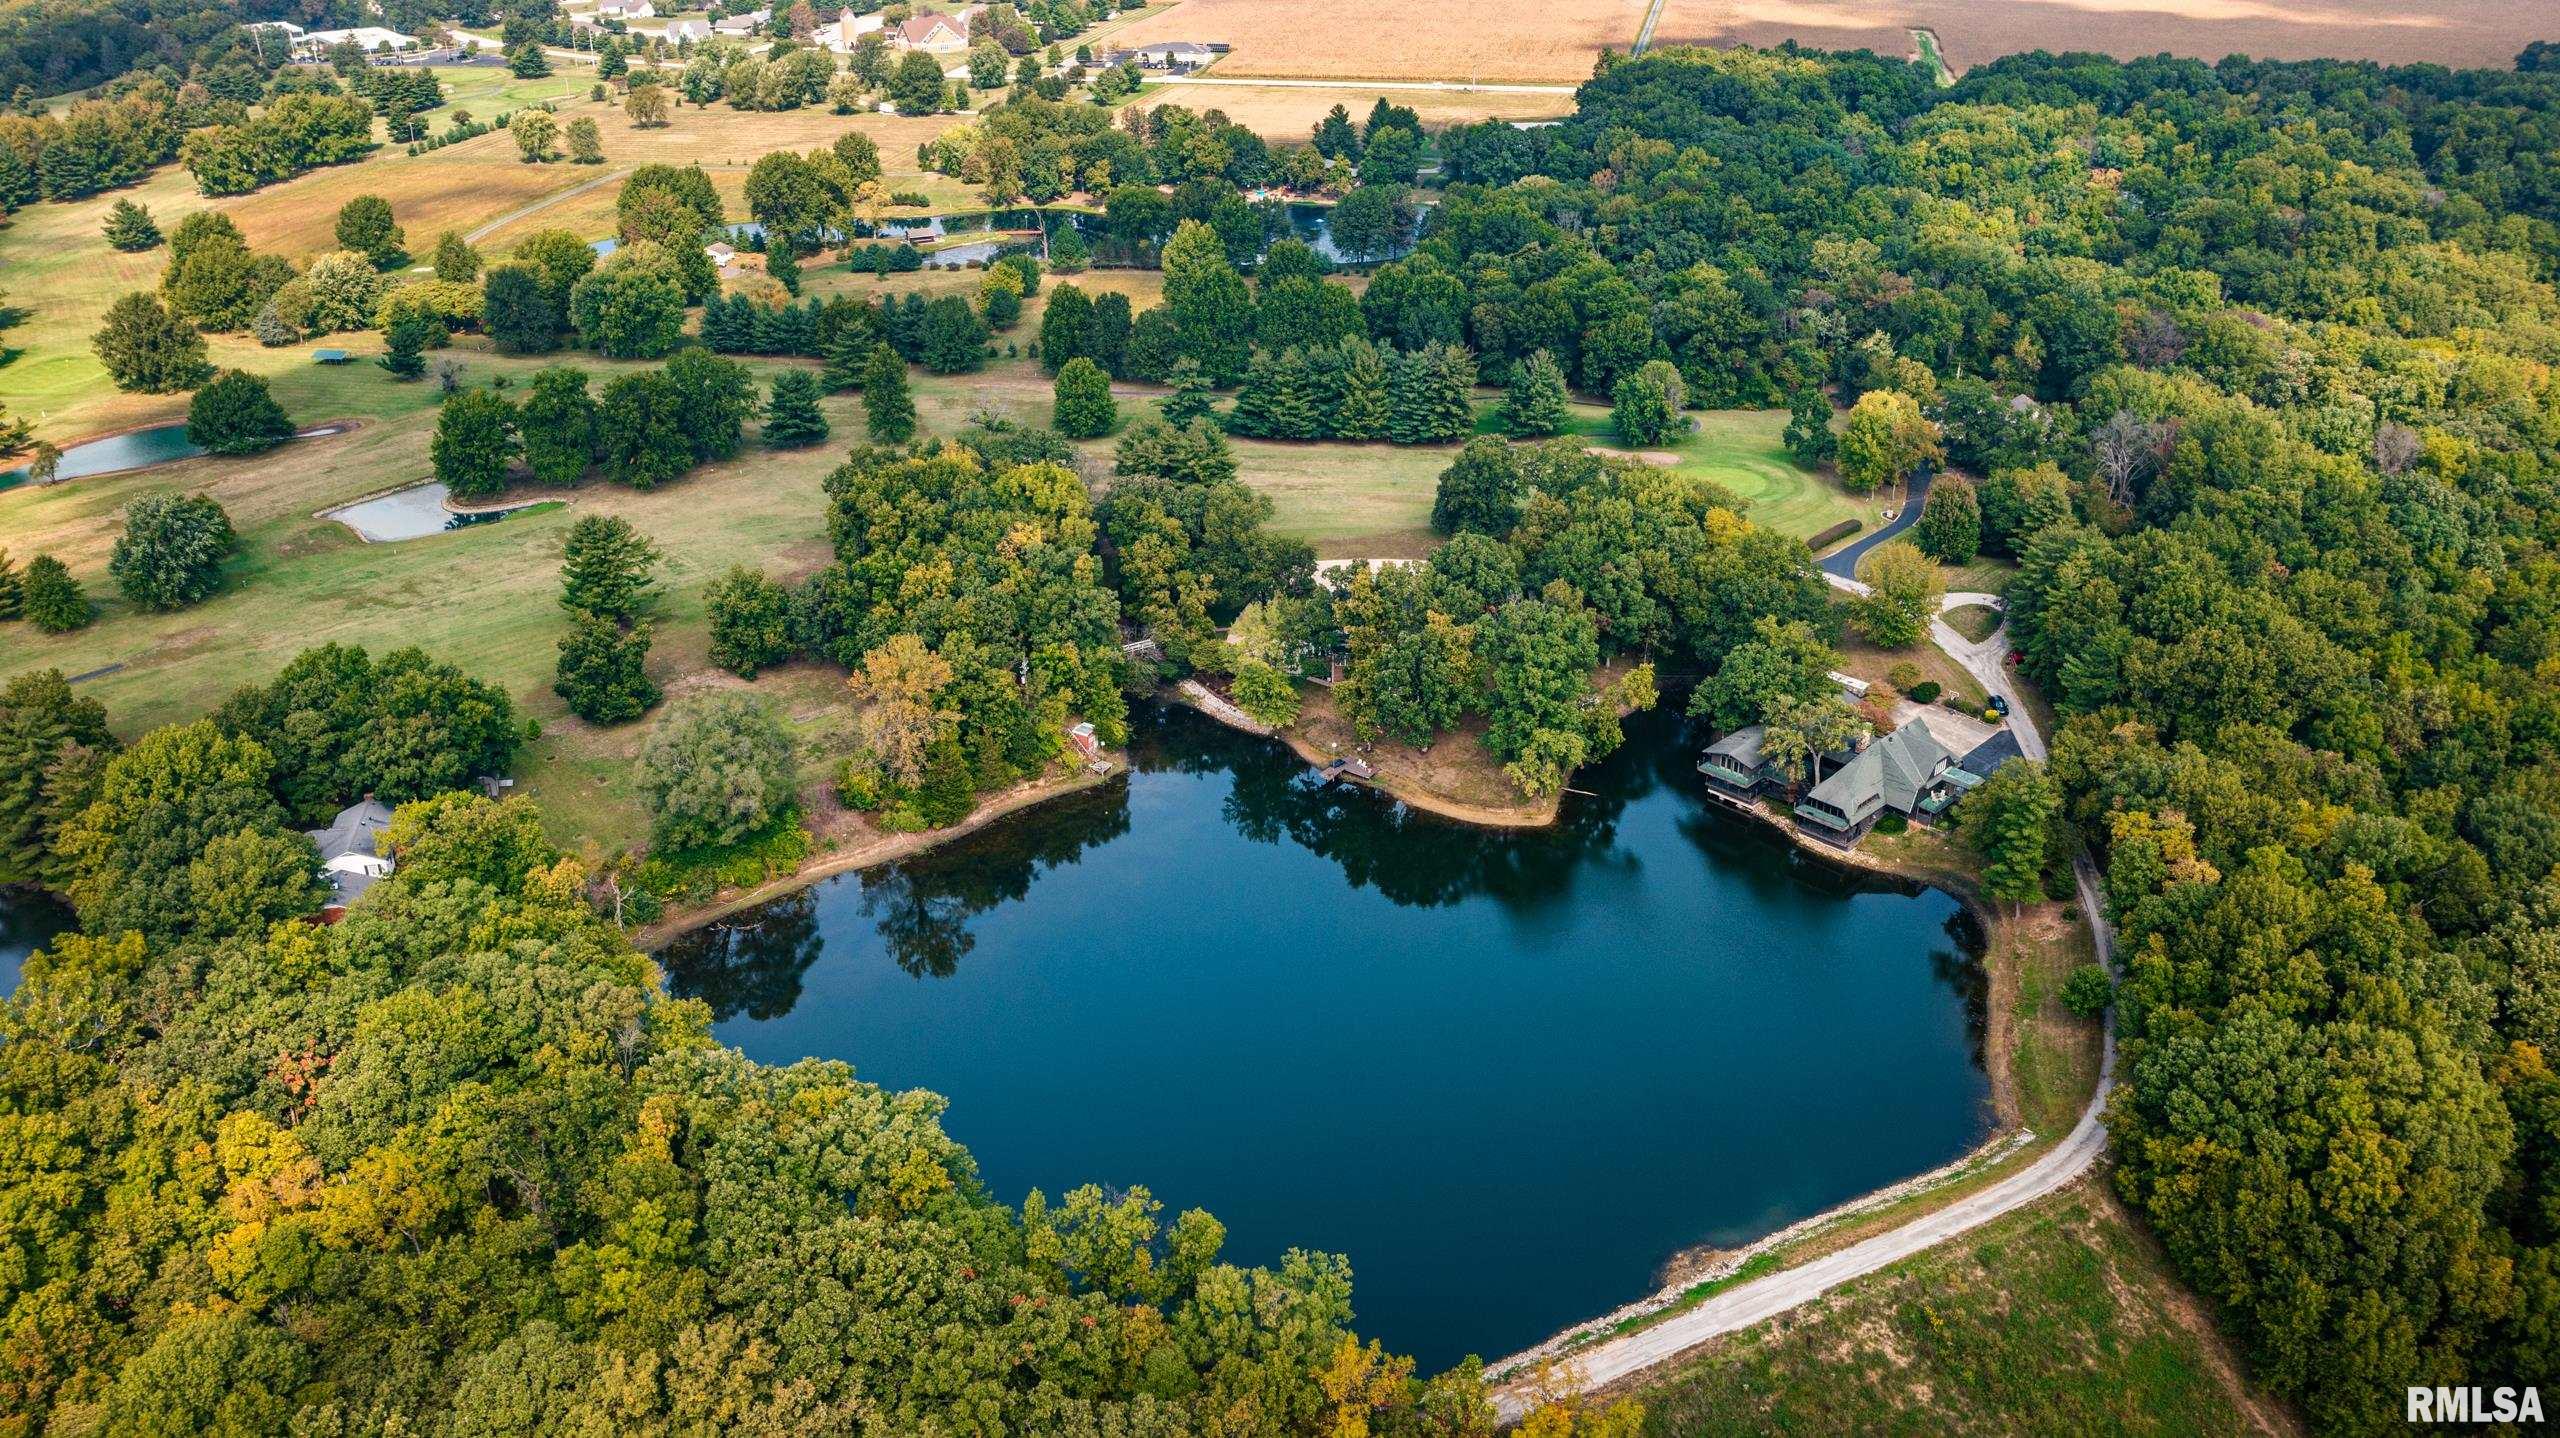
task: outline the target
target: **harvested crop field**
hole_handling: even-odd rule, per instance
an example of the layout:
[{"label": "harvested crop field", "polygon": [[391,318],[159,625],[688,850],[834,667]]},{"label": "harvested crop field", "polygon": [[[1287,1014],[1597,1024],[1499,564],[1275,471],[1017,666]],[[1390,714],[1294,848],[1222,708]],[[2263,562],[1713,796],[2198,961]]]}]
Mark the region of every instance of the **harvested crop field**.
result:
[{"label": "harvested crop field", "polygon": [[1138,103],[1145,107],[1172,103],[1197,111],[1217,110],[1266,139],[1302,142],[1332,107],[1342,105],[1355,119],[1365,116],[1379,97],[1416,112],[1427,129],[1488,119],[1525,120],[1561,118],[1572,111],[1572,98],[1566,95],[1491,91],[1384,91],[1348,85],[1340,87],[1157,84]]},{"label": "harvested crop field", "polygon": [[1822,49],[1866,48],[1897,57],[1915,55],[1912,28],[1934,29],[1950,67],[1958,72],[2010,53],[2039,49],[2096,51],[2127,58],[2167,52],[2211,60],[2235,53],[2273,59],[2345,58],[2395,63],[2432,62],[2458,67],[2506,67],[2531,39],[2560,39],[2560,13],[2549,0],[2466,0],[2460,5],[2421,6],[2409,0],[1666,0],[1655,43],[1774,45],[1789,38]]},{"label": "harvested crop field", "polygon": [[1490,4],[1475,0],[1186,0],[1169,11],[1149,18],[1114,37],[1116,43],[1180,40],[1227,43],[1233,47],[1209,72],[1225,78],[1268,77],[1387,80],[1473,80],[1496,83],[1575,83],[1588,78],[1602,47],[1630,48],[1646,8],[1643,0],[1550,0],[1537,4]]}]

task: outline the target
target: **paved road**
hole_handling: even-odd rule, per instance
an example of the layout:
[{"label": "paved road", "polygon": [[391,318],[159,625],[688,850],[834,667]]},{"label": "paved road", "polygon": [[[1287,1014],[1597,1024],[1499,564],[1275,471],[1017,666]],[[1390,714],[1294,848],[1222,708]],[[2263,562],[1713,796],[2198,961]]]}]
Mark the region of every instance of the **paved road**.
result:
[{"label": "paved road", "polygon": [[1928,492],[1931,476],[1927,469],[1916,471],[1908,482],[1908,497],[1894,520],[1885,526],[1818,560],[1818,567],[1828,575],[1841,579],[1854,579],[1857,561],[1870,549],[1901,534],[1918,520]]},{"label": "paved road", "polygon": [[1648,49],[1665,6],[1665,0],[1652,0],[1630,51],[1631,56],[1642,56]]},{"label": "paved road", "polygon": [[[2101,1069],[2092,1099],[2064,1141],[2016,1173],[1927,1215],[1809,1263],[1736,1286],[1645,1329],[1595,1345],[1574,1355],[1554,1381],[1578,1391],[1596,1390],[1674,1358],[1714,1338],[1756,1324],[1982,1225],[2075,1181],[2093,1165],[2106,1146],[2102,1115],[2114,1081],[2115,1039],[2112,1009],[2102,1037]],[[2046,748],[2007,671],[2005,626],[1981,642],[1967,641],[1940,620],[1933,621],[1933,637],[1990,691],[2007,699],[2021,752],[2041,761]],[[2101,961],[2113,968],[2112,939],[2103,920],[2096,870],[2087,856],[2075,860],[2075,884]],[[1495,1405],[1507,1422],[1525,1414],[1528,1396],[1517,1382],[1495,1393]],[[1958,592],[1946,596],[1941,611],[1971,604],[2002,606],[1997,596]],[[1865,586],[1838,575],[1827,576],[1835,587],[1862,593]]]},{"label": "paved road", "polygon": [[1331,90],[1477,92],[1573,96],[1577,91],[1577,86],[1515,83],[1477,83],[1446,81],[1395,81],[1295,79],[1171,75],[1149,78],[1152,84],[1209,86],[1307,88]]}]

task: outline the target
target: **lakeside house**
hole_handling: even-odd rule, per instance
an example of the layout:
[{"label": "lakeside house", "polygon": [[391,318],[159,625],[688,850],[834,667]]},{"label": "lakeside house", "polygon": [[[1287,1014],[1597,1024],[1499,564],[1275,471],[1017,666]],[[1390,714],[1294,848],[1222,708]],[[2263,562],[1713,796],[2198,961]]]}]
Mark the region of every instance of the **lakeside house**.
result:
[{"label": "lakeside house", "polygon": [[[1817,767],[1822,777],[1791,807],[1797,827],[1808,835],[1839,847],[1853,847],[1888,811],[1918,822],[1932,822],[1983,779],[1999,760],[2014,755],[2014,744],[1977,770],[1959,764],[1925,723],[1915,719],[1880,737],[1861,740],[1856,749],[1824,756]],[[1756,724],[1721,737],[1702,754],[1695,768],[1708,780],[1709,794],[1733,807],[1749,811],[1760,797],[1788,795],[1799,776],[1769,761],[1762,750],[1766,731]]]},{"label": "lakeside house", "polygon": [[368,793],[361,801],[340,811],[328,828],[306,832],[318,850],[331,895],[318,917],[322,923],[336,923],[349,905],[376,882],[394,871],[393,860],[380,853],[378,837],[392,821],[392,811]]}]

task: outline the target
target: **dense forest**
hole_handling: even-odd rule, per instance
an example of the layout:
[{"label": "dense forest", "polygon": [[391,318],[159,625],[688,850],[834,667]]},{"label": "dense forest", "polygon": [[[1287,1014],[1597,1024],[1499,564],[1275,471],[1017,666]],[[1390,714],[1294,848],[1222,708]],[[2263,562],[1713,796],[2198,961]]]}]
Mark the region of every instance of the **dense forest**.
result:
[{"label": "dense forest", "polygon": [[[2082,844],[2099,856],[2126,960],[2115,1181],[2272,1385],[2325,1430],[2394,1423],[2403,1384],[2515,1381],[2560,1364],[2560,508],[2560,74],[2020,56],[1940,90],[1922,67],[1861,55],[1676,49],[1605,65],[1558,127],[1467,126],[1439,137],[1447,189],[1411,255],[1380,268],[1356,300],[1267,233],[1233,188],[1276,171],[1388,192],[1411,178],[1392,114],[1275,155],[1211,115],[1114,128],[1035,96],[998,109],[935,159],[981,183],[1160,178],[1112,192],[1105,230],[1165,268],[1165,304],[1138,314],[1052,294],[1047,362],[1175,382],[1183,423],[1132,426],[1097,500],[1055,434],[993,427],[914,445],[903,361],[969,369],[989,340],[979,308],[716,310],[733,348],[824,354],[833,388],[862,385],[874,440],[827,480],[829,562],[795,593],[739,582],[714,634],[743,672],[798,652],[843,665],[866,714],[841,795],[908,828],[1052,762],[1067,718],[1119,731],[1122,622],[1149,630],[1176,666],[1280,669],[1340,641],[1345,711],[1373,730],[1422,742],[1474,713],[1524,788],[1550,784],[1615,741],[1617,711],[1650,701],[1652,656],[1717,678],[1834,624],[1806,555],[1713,488],[1555,445],[1470,444],[1442,480],[1437,559],[1329,594],[1236,472],[1208,391],[1242,387],[1227,426],[1297,438],[1352,411],[1436,441],[1463,373],[1502,387],[1511,434],[1551,433],[1565,387],[1617,400],[1621,429],[1699,406],[1835,406],[1923,425],[1980,490],[1971,541],[2018,566],[2009,596],[2022,666],[2063,715],[2052,761],[2068,820],[2046,868]],[[549,847],[530,808],[450,792],[513,750],[506,700],[422,656],[321,652],[203,721],[116,745],[95,707],[46,674],[0,692],[0,877],[68,894],[84,928],[36,959],[0,1017],[0,1432],[1479,1433],[1488,1421],[1470,1371],[1427,1381],[1354,1335],[1345,1265],[1301,1253],[1266,1271],[1222,1264],[1215,1220],[1092,1188],[1007,1209],[938,1128],[932,1096],[883,1094],[833,1063],[761,1068],[718,1046],[609,918],[595,871]],[[682,341],[695,186],[673,171],[639,186],[611,262],[567,234],[416,288],[509,348],[663,356]],[[448,404],[444,452],[579,472],[610,455],[580,385]],[[317,928],[303,824],[367,789],[400,801],[396,870],[335,927]],[[830,229],[878,178],[876,153],[760,162],[748,205],[779,236]],[[242,324],[291,280],[203,225],[167,298],[188,321]],[[646,384],[716,381],[732,447],[745,402],[728,364],[689,346]],[[164,164],[178,132],[136,110],[136,146]]]},{"label": "dense forest", "polygon": [[[1543,347],[1583,373],[1665,354],[1700,392],[1751,403],[1807,384],[1907,394],[1941,427],[1950,458],[1984,477],[1984,542],[2021,565],[2009,598],[2024,666],[2066,716],[2053,760],[2076,835],[2100,853],[2128,964],[2121,1014],[2127,1088],[2110,1113],[2119,1184],[2272,1384],[2325,1429],[2393,1424],[2403,1384],[2487,1382],[2560,1372],[2560,1085],[2546,1057],[2560,1040],[2560,629],[2555,629],[2555,478],[2560,478],[2560,193],[2552,188],[2560,76],[2015,56],[1938,93],[1904,65],[1810,54],[1672,52],[1614,66],[1585,87],[1577,119],[1546,131],[1487,125],[1446,139],[1455,186],[1412,267],[1449,271],[1466,291],[1437,316],[1493,366]],[[1626,352],[1592,346],[1594,301],[1637,315]]]}]

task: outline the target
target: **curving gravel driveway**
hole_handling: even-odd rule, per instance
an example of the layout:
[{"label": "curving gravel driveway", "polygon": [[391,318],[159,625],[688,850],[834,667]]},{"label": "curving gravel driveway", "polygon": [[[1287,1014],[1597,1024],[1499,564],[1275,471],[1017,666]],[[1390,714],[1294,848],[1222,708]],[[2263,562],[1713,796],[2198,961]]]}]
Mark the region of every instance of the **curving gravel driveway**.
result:
[{"label": "curving gravel driveway", "polygon": [[[2089,1104],[2060,1144],[2014,1174],[1931,1213],[1812,1262],[1729,1288],[1658,1324],[1578,1351],[1549,1381],[1582,1392],[1596,1390],[1676,1357],[1711,1340],[1798,1307],[1845,1283],[1887,1267],[2062,1188],[2085,1174],[2105,1150],[2102,1115],[2113,1086],[2115,1053],[2114,1016],[2111,1008],[2104,1023],[2100,1074]],[[1934,640],[1989,690],[2010,702],[2009,722],[2025,757],[2042,761],[2047,747],[2008,674],[2006,624],[1980,642],[1966,640],[1941,619],[1931,622]],[[2074,861],[2076,888],[2101,962],[2114,968],[2111,936],[2103,919],[2096,867],[2084,854]],[[1517,1380],[1494,1393],[1494,1404],[1505,1422],[1516,1421],[1526,1413],[1530,1396]],[[1945,595],[1940,612],[1972,604],[2003,608],[1999,597],[1974,592]],[[1836,588],[1863,593],[1865,586],[1827,567],[1825,576]],[[1918,512],[1922,488],[1917,482],[1905,518]],[[1901,524],[1871,538],[1880,541]]]}]

